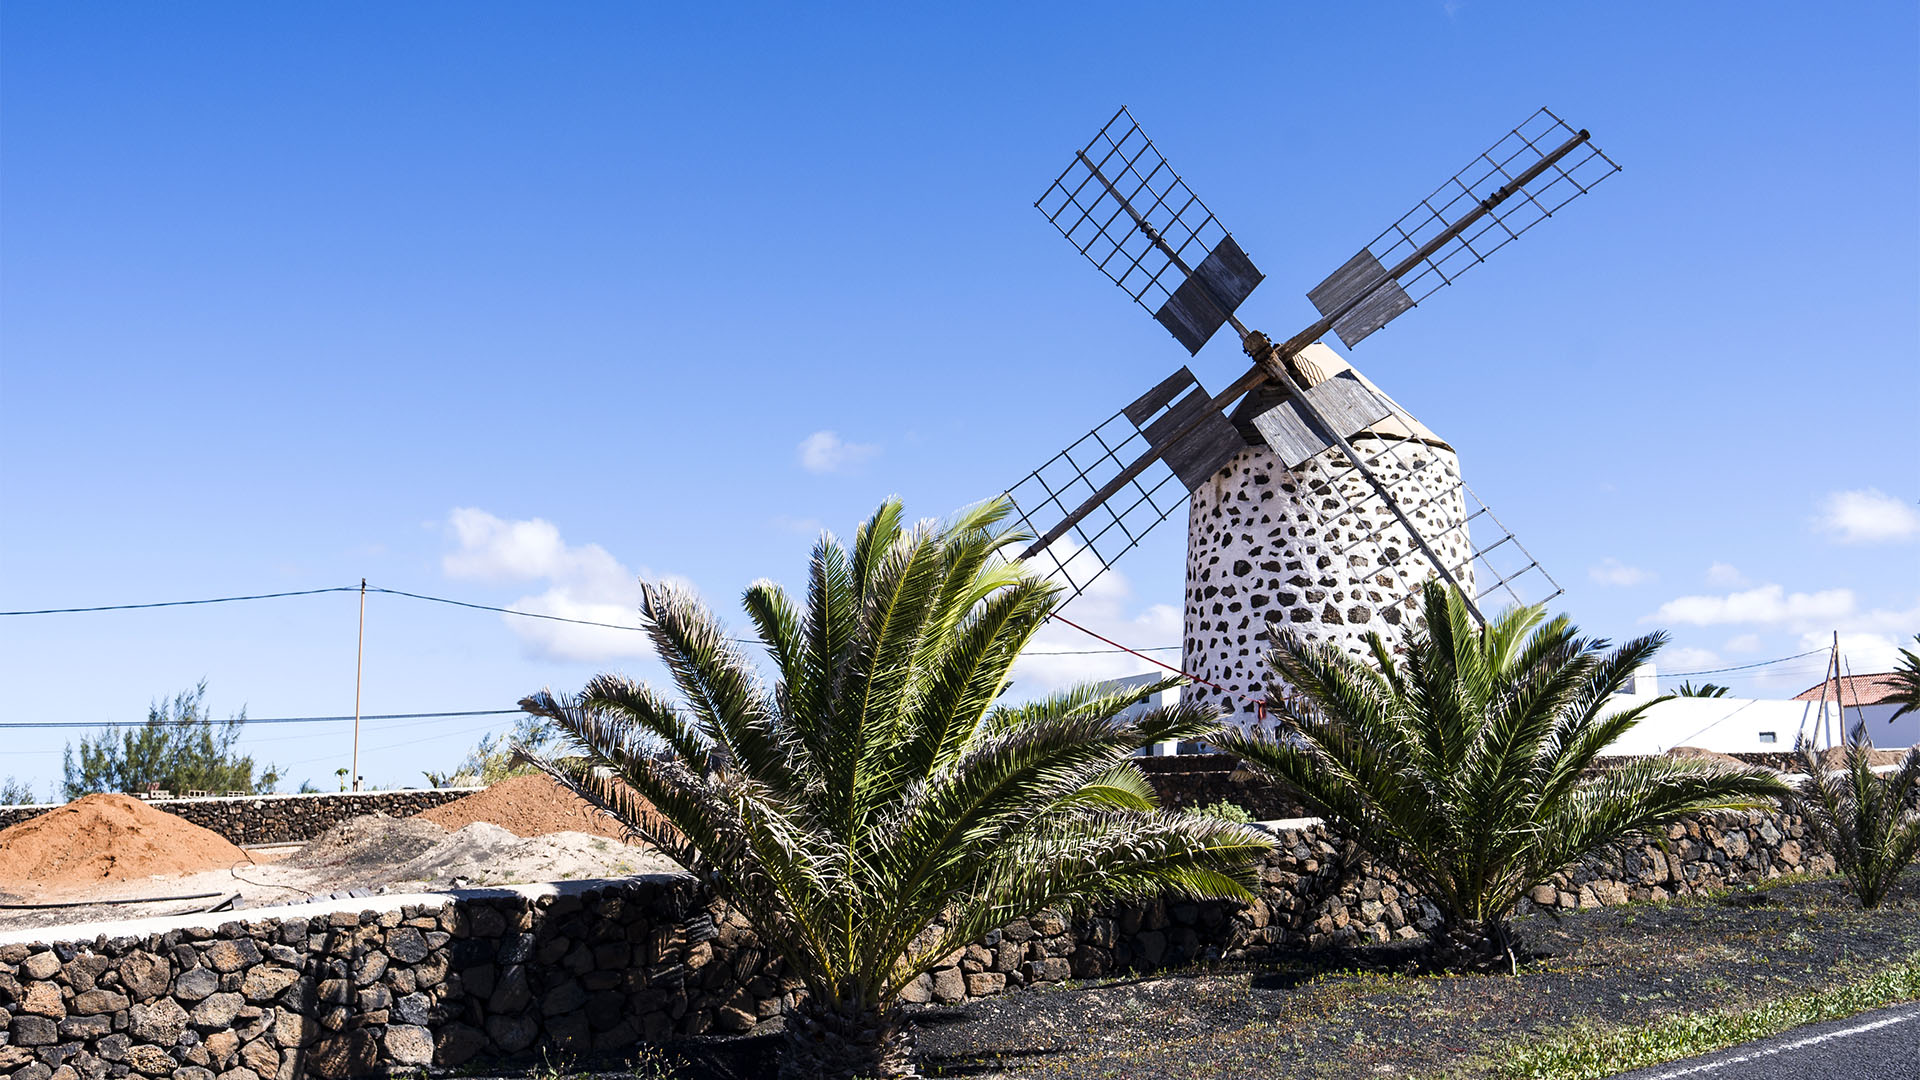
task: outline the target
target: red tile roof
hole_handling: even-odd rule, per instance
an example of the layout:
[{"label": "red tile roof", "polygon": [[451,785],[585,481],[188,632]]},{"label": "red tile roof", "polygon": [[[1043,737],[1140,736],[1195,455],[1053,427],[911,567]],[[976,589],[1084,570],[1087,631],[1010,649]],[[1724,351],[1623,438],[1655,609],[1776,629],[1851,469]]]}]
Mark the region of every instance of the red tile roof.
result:
[{"label": "red tile roof", "polygon": [[[1886,672],[1846,677],[1846,707],[1877,705],[1888,702],[1897,689],[1892,672]],[[1826,700],[1835,700],[1837,688],[1832,677],[1797,695],[1794,700],[1820,701],[1824,696]]]}]

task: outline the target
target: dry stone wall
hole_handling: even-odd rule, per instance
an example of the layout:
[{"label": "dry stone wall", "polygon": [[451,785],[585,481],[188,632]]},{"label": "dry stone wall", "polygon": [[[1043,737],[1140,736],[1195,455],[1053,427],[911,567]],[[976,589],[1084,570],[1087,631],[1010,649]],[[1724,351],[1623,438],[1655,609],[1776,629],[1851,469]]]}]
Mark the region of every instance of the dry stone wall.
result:
[{"label": "dry stone wall", "polygon": [[[329,902],[257,911],[257,919],[206,925],[202,915],[0,934],[0,1075],[13,1080],[106,1080],[126,1077],[185,1080],[296,1080],[549,1055],[559,1059],[685,1036],[759,1031],[793,1005],[799,986],[757,942],[749,927],[683,877],[647,878]],[[1074,979],[1413,937],[1435,925],[1436,912],[1389,873],[1346,863],[1324,825],[1306,820],[1276,826],[1277,847],[1261,867],[1259,897],[1252,905],[1163,901],[1121,907],[1075,923],[1049,911],[1015,921],[951,955],[906,990],[906,1001],[950,1003]],[[1800,871],[1831,872],[1832,859],[1813,850],[1799,818],[1754,812],[1693,819],[1557,877],[1534,891],[1523,907],[1574,908],[1673,896]]]},{"label": "dry stone wall", "polygon": [[1242,770],[1239,759],[1223,753],[1198,753],[1134,758],[1134,762],[1146,775],[1163,807],[1171,809],[1188,809],[1228,802],[1247,810],[1255,820],[1287,819],[1307,816],[1307,810],[1297,797],[1285,789]]},{"label": "dry stone wall", "polygon": [[[353,817],[378,812],[394,817],[407,817],[485,789],[479,788],[447,788],[363,792],[184,798],[155,800],[148,805],[209,829],[237,844],[291,842],[311,839],[335,825]],[[0,806],[0,829],[53,809],[46,805]]]}]

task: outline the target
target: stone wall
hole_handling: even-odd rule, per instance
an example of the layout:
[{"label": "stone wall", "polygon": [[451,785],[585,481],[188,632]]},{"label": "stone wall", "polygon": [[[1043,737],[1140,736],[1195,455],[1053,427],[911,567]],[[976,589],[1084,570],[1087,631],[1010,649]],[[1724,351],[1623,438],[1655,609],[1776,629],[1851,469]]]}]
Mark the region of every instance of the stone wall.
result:
[{"label": "stone wall", "polygon": [[1185,809],[1227,801],[1248,810],[1255,820],[1287,819],[1305,816],[1306,810],[1296,797],[1287,791],[1263,779],[1241,772],[1238,758],[1220,752],[1133,758],[1133,763],[1141,768],[1164,806],[1170,809]]},{"label": "stone wall", "polygon": [[[311,839],[343,820],[379,811],[394,817],[406,817],[471,794],[481,788],[446,788],[333,793],[158,799],[148,804],[218,833],[237,844],[289,842]],[[0,829],[53,809],[46,805],[0,807]]]},{"label": "stone wall", "polygon": [[481,1054],[504,1059],[542,1048],[566,1056],[712,1031],[745,1031],[783,1007],[778,963],[767,959],[738,919],[713,919],[687,878],[656,876],[643,879],[311,904],[262,912],[262,919],[209,926],[189,917],[97,926],[104,932],[76,941],[28,944],[12,933],[0,947],[0,1010],[8,1035],[0,1050],[0,1072],[18,1080],[96,1080],[134,1075],[185,1080],[289,1080],[304,1075],[342,1077],[394,1066],[455,1065]]},{"label": "stone wall", "polygon": [[[0,1074],[15,1080],[102,1080],[129,1076],[197,1080],[291,1080],[304,1074],[331,1078],[388,1068],[603,1051],[682,1036],[754,1031],[792,1005],[798,985],[758,945],[750,929],[681,876],[335,901],[256,911],[254,920],[211,924],[205,915],[0,933]],[[1125,906],[1074,924],[1050,911],[1019,919],[956,952],[906,990],[907,1001],[948,1003],[1071,979],[1412,937],[1433,926],[1436,912],[1388,873],[1344,863],[1323,824],[1304,820],[1275,824],[1277,848],[1261,868],[1260,898],[1251,905],[1165,901]],[[1579,907],[1667,897],[1799,871],[1831,872],[1832,858],[1809,851],[1804,825],[1791,815],[1718,814],[1673,826],[1658,838],[1625,846],[1537,888],[1523,906]]]}]

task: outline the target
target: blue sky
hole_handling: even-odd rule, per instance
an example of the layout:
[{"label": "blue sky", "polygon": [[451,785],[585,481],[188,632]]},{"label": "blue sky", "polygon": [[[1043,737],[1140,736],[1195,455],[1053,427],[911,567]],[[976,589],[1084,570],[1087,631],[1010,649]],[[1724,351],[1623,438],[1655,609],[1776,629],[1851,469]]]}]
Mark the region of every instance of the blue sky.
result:
[{"label": "blue sky", "polygon": [[[1670,671],[1731,666],[1798,652],[1839,630],[1858,671],[1920,628],[1915,416],[1920,384],[1920,20],[1913,5],[1454,3],[1361,5],[256,5],[6,4],[0,16],[0,476],[0,609],[142,602],[357,583],[627,621],[637,574],[687,579],[722,610],[756,576],[797,582],[815,529],[847,530],[886,493],[932,515],[996,492],[1185,361],[1177,345],[1068,248],[1029,204],[1119,103],[1126,104],[1269,276],[1241,313],[1279,337],[1312,320],[1303,292],[1489,142],[1544,103],[1583,127],[1626,171],[1352,353],[1357,364],[1459,449],[1468,478],[1569,590],[1556,606],[1609,637],[1671,628]],[[356,600],[343,594],[202,608],[0,619],[0,666],[21,720],[137,720],[150,699],[207,678],[214,710],[287,717],[352,711]],[[567,690],[604,668],[657,676],[630,632],[581,630],[376,595],[367,610],[366,712],[502,708],[544,684]],[[1175,523],[1121,564],[1123,588],[1067,612],[1133,645],[1175,644],[1183,530]],[[361,772],[383,785],[449,766],[487,724],[452,719],[368,727]],[[255,754],[328,786],[348,753],[343,725],[260,727],[245,737]],[[51,781],[69,731],[6,731],[0,775]],[[1818,679],[1819,657],[1726,678],[1745,694],[1787,695]],[[1039,658],[1027,685],[1132,670],[1112,656]],[[1223,335],[1192,366],[1216,387],[1243,364]],[[1049,630],[1053,650],[1098,644]]]}]

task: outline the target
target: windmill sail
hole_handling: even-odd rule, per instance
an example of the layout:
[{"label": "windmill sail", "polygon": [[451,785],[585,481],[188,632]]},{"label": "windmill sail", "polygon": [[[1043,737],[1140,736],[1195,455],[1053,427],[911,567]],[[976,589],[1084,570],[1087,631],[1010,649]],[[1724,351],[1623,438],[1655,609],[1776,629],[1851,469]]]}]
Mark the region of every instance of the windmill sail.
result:
[{"label": "windmill sail", "polygon": [[1212,476],[1246,444],[1238,430],[1212,406],[1211,397],[1184,366],[1011,487],[1006,494],[1013,504],[1016,527],[1037,537],[1145,455],[1152,454],[1156,460],[1041,552],[1070,599],[1080,594],[1114,562],[1182,506],[1189,491]]},{"label": "windmill sail", "polygon": [[[1359,301],[1335,319],[1332,328],[1350,348],[1619,170],[1619,166],[1551,111],[1543,107],[1431,193],[1307,294],[1322,315],[1331,315],[1352,301]],[[1412,262],[1391,277],[1386,269]],[[1431,252],[1422,250],[1440,239]]]},{"label": "windmill sail", "polygon": [[[1193,494],[1189,541],[1188,646],[1195,648],[1195,621],[1213,635],[1203,647],[1248,654],[1247,621],[1232,588],[1218,600],[1207,581],[1219,551],[1197,566],[1196,543],[1246,549],[1219,569],[1230,576],[1282,573],[1253,595],[1258,607],[1286,595],[1290,620],[1300,621],[1317,591],[1349,605],[1343,612],[1330,604],[1313,618],[1347,633],[1378,618],[1397,628],[1425,579],[1438,576],[1468,593],[1512,603],[1541,602],[1561,589],[1462,480],[1454,451],[1318,340],[1329,331],[1355,345],[1619,169],[1588,140],[1544,108],[1516,127],[1308,293],[1322,318],[1279,345],[1246,327],[1235,314],[1263,276],[1122,107],[1035,203],[1074,247],[1194,354],[1230,323],[1255,365],[1213,399],[1183,368],[1010,489],[1022,526],[1038,538],[1026,555],[1049,557],[1062,584],[1076,596]],[[1199,604],[1240,623],[1228,632],[1197,614]],[[1233,535],[1203,518],[1237,521]],[[1245,394],[1230,423],[1222,413]],[[1323,578],[1338,579],[1331,593],[1318,588]],[[1284,507],[1260,505],[1284,493]]]},{"label": "windmill sail", "polygon": [[1077,155],[1035,204],[1082,254],[1166,328],[1192,354],[1198,353],[1264,277],[1206,206],[1170,166],[1124,106]]}]

